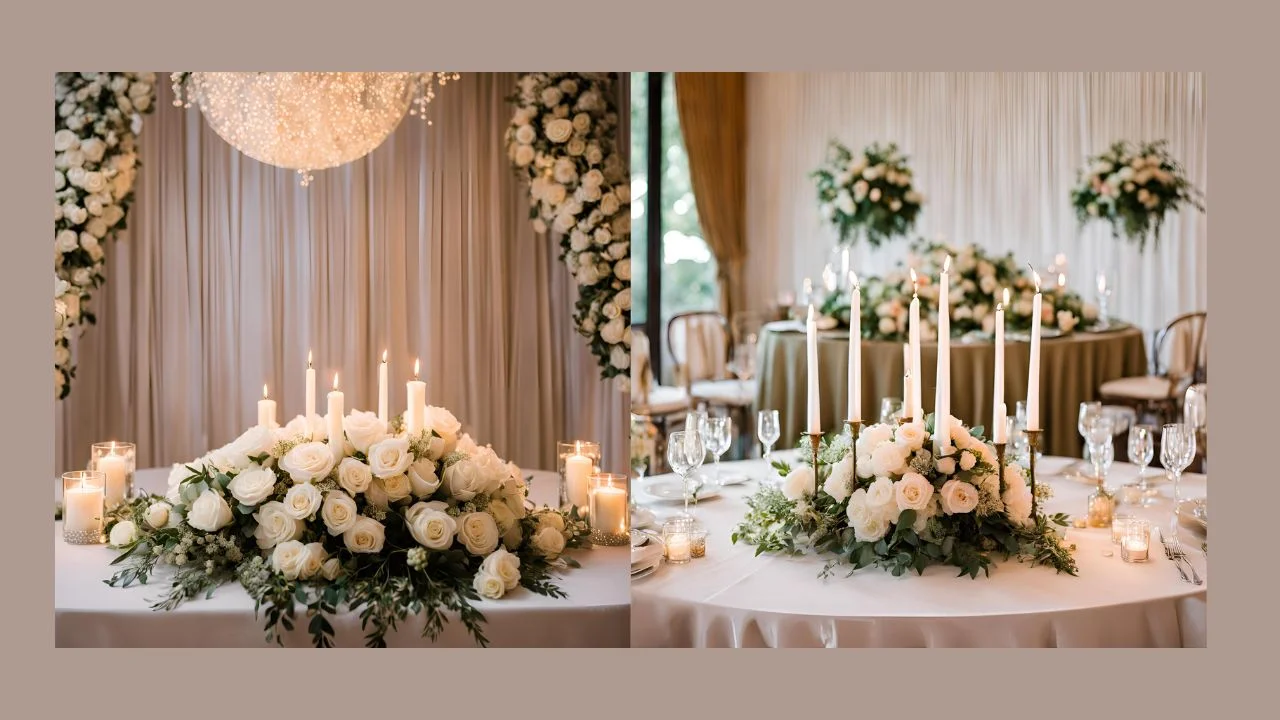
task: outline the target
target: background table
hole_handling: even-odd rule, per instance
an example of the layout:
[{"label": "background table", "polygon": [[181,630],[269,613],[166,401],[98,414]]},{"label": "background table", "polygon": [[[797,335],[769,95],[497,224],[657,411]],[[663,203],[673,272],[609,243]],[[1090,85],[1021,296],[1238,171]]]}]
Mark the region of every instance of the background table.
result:
[{"label": "background table", "polygon": [[[104,545],[72,546],[61,540],[61,523],[54,523],[55,569],[55,630],[57,647],[267,647],[262,620],[254,617],[253,602],[237,583],[219,587],[212,598],[189,601],[173,612],[153,611],[150,606],[166,589],[163,572],[148,585],[112,588],[101,582],[113,573],[108,563],[118,554]],[[545,597],[520,588],[497,601],[483,600],[477,606],[488,619],[483,630],[494,647],[624,647],[628,645],[629,594],[626,578],[630,558],[625,548],[599,548],[572,553],[583,567],[565,571],[556,581],[569,595],[565,600]],[[333,619],[338,646],[363,646],[363,637],[357,613],[345,612]],[[388,646],[403,647],[431,645],[421,634],[424,625],[419,615],[401,624],[397,632],[387,635]],[[537,504],[554,503],[557,493],[557,474],[533,471],[529,498]],[[455,616],[434,646],[475,647],[472,640]],[[137,475],[139,487],[162,494],[169,470],[141,470]],[[305,618],[285,638],[286,647],[310,647]]]},{"label": "background table", "polygon": [[[847,565],[825,580],[817,578],[826,558],[755,555],[755,546],[730,544],[730,534],[746,512],[745,498],[759,487],[754,480],[724,489],[719,497],[704,500],[691,509],[709,530],[706,555],[685,565],[662,565],[655,574],[632,583],[631,646],[724,647],[1097,647],[1206,646],[1207,560],[1193,531],[1182,529],[1183,545],[1206,584],[1195,586],[1182,581],[1154,535],[1149,563],[1124,564],[1107,530],[1068,528],[1066,541],[1076,544],[1077,577],[1012,561],[995,563],[989,576],[956,577],[956,568],[931,566],[922,574],[897,577],[877,568],[866,568],[847,578]],[[1060,475],[1047,477],[1055,492],[1046,509],[1083,515],[1090,486]],[[667,475],[640,482],[634,497],[663,518],[679,510],[681,505],[648,500],[643,484],[674,477]],[[1173,502],[1164,500],[1148,509],[1121,509],[1157,522],[1167,531]],[[762,460],[726,463],[724,470],[761,478],[768,472]],[[1183,481],[1183,497],[1205,496],[1205,477],[1187,475]],[[1137,467],[1116,463],[1111,473],[1113,483],[1128,482],[1136,477]],[[1047,469],[1062,469],[1072,460],[1045,457]],[[1172,487],[1161,479],[1157,486],[1166,494]]]},{"label": "background table", "polygon": [[[1043,452],[1079,457],[1083,444],[1076,427],[1079,403],[1095,399],[1100,384],[1119,377],[1144,375],[1148,369],[1146,351],[1141,331],[1133,327],[1104,333],[1077,333],[1042,340],[1041,376],[1042,408],[1045,430]],[[757,364],[758,388],[756,407],[779,410],[782,436],[779,447],[792,447],[804,429],[807,371],[804,330],[792,321],[766,324],[760,332]],[[990,342],[965,343],[957,340],[952,343],[952,414],[968,423],[991,427],[994,374],[994,344]],[[882,397],[902,397],[903,365],[901,342],[863,341],[862,354],[862,396],[864,421],[877,422]],[[843,425],[847,399],[848,331],[820,332],[818,346],[823,429],[832,433]],[[1013,416],[1017,401],[1026,397],[1029,362],[1029,342],[1010,340],[1005,348],[1005,398],[1009,414]],[[923,407],[932,413],[935,390],[937,343],[924,343],[921,347]]]}]

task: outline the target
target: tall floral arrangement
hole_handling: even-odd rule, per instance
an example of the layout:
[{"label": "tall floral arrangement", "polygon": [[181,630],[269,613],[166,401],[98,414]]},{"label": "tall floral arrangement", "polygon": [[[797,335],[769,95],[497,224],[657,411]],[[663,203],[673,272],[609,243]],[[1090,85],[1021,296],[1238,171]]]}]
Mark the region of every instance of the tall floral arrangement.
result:
[{"label": "tall floral arrangement", "polygon": [[511,101],[517,106],[505,137],[509,156],[518,173],[530,183],[530,215],[537,233],[555,232],[560,236],[561,256],[579,285],[574,320],[577,331],[586,338],[605,378],[614,378],[625,387],[629,381],[631,330],[630,191],[628,167],[617,145],[618,116],[615,73],[561,73],[537,72],[523,74]]},{"label": "tall floral arrangement", "polygon": [[872,144],[857,155],[839,141],[831,140],[824,165],[812,174],[817,187],[820,212],[824,220],[837,229],[841,243],[854,244],[862,234],[873,247],[879,247],[884,241],[911,233],[925,198],[913,185],[913,173],[896,144]]},{"label": "tall floral arrangement", "polygon": [[385,646],[385,635],[412,614],[426,617],[423,635],[434,639],[443,629],[447,612],[456,612],[478,645],[486,644],[483,614],[472,604],[480,598],[497,599],[522,587],[537,594],[564,597],[550,577],[554,569],[577,565],[563,553],[569,548],[589,545],[587,526],[576,509],[531,508],[526,502],[527,488],[520,469],[460,432],[459,421],[444,408],[427,407],[427,428],[414,436],[379,419],[376,413],[354,411],[342,419],[342,442],[330,444],[322,423],[309,423],[300,415],[281,429],[255,426],[227,445],[171,470],[166,495],[137,498],[111,512],[107,528],[111,544],[124,551],[115,562],[124,566],[108,583],[125,586],[150,579],[159,564],[174,568],[167,595],[153,606],[158,610],[172,610],[188,600],[207,595],[224,583],[239,582],[265,613],[267,638],[280,643],[297,618],[296,603],[303,604],[314,645],[331,646],[335,632],[328,618],[344,607],[360,613],[368,646]]},{"label": "tall floral arrangement", "polygon": [[1158,241],[1165,216],[1187,204],[1203,212],[1202,195],[1188,180],[1181,166],[1169,153],[1167,141],[1160,141],[1135,144],[1125,141],[1115,143],[1105,152],[1089,158],[1087,167],[1080,170],[1078,184],[1071,192],[1071,201],[1081,225],[1096,220],[1106,221],[1111,227],[1113,236],[1136,242],[1142,251],[1149,236]]},{"label": "tall floral arrangement", "polygon": [[133,186],[137,170],[136,135],[141,131],[142,115],[152,112],[155,100],[154,73],[120,72],[55,73],[54,92],[54,261],[56,277],[68,283],[62,296],[63,332],[54,334],[54,381],[56,398],[68,396],[75,371],[70,352],[71,329],[97,320],[88,307],[92,292],[103,283],[104,245],[125,228],[126,216],[133,199]]}]

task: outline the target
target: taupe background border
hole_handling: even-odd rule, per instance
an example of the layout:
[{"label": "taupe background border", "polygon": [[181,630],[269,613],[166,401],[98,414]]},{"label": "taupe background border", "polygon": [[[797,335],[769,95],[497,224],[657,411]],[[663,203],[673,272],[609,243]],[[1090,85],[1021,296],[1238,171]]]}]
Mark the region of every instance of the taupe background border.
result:
[{"label": "taupe background border", "polygon": [[[9,711],[16,717],[74,716],[78,710],[108,716],[299,716],[304,708],[329,710],[324,716],[463,713],[465,717],[531,712],[601,716],[629,714],[725,715],[737,708],[796,717],[811,705],[833,706],[843,715],[915,715],[946,706],[958,715],[1066,713],[1106,718],[1129,705],[1178,718],[1202,714],[1212,703],[1248,706],[1270,687],[1258,679],[1274,665],[1276,554],[1263,514],[1278,512],[1269,430],[1275,433],[1276,314],[1266,299],[1276,288],[1275,114],[1274,21],[1260,3],[1239,2],[882,3],[869,7],[799,1],[712,3],[635,0],[625,3],[418,3],[316,1],[279,8],[262,0],[223,0],[214,4],[65,2],[6,13],[4,101],[5,171],[0,177],[5,218],[0,284],[5,314],[0,384],[4,446],[2,640]],[[1207,651],[1039,651],[1034,657],[1012,651],[867,652],[487,651],[274,654],[262,651],[83,651],[54,649],[49,501],[53,449],[49,375],[48,242],[49,93],[54,70],[104,68],[400,70],[404,69],[513,70],[527,67],[648,70],[1204,70],[1215,120],[1214,197],[1208,198],[1215,234],[1209,290],[1214,311],[1215,443],[1215,575]]]}]

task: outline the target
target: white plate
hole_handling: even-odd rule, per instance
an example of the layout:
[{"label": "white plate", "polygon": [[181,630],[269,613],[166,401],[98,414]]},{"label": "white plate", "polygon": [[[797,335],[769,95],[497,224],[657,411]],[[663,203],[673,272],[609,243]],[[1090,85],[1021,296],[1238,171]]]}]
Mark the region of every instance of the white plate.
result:
[{"label": "white plate", "polygon": [[[684,502],[684,496],[683,483],[678,480],[661,480],[647,483],[643,486],[643,491],[652,499],[669,502]],[[697,502],[719,496],[719,488],[709,484],[705,484],[698,491],[696,497]],[[695,502],[692,497],[689,502]]]},{"label": "white plate", "polygon": [[655,573],[661,564],[660,559],[651,565],[633,572],[630,577],[632,582],[645,578]]},{"label": "white plate", "polygon": [[1197,498],[1182,501],[1178,506],[1177,513],[1179,520],[1183,525],[1197,529],[1207,533],[1207,501],[1203,498]]},{"label": "white plate", "polygon": [[644,529],[652,526],[656,521],[656,515],[649,509],[637,506],[631,510],[631,527],[636,530]]}]

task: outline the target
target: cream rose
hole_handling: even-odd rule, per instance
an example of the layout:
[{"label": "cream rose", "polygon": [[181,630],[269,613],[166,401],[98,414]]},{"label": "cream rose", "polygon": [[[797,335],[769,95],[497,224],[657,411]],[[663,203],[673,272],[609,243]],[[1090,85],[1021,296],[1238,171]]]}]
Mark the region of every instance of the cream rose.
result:
[{"label": "cream rose", "polygon": [[507,591],[513,590],[519,585],[520,575],[520,558],[504,549],[498,548],[481,563],[481,571],[501,578]]},{"label": "cream rose", "polygon": [[959,468],[964,471],[969,471],[975,466],[977,459],[973,452],[966,450],[961,452],[959,460]]},{"label": "cream rose", "polygon": [[372,480],[372,472],[368,465],[354,458],[347,457],[343,459],[338,466],[337,476],[338,484],[352,496],[367,491]]},{"label": "cream rose", "polygon": [[342,423],[347,439],[357,452],[366,453],[370,452],[370,447],[388,437],[387,423],[379,419],[377,414],[373,412],[354,411],[344,417]]},{"label": "cream rose", "polygon": [[854,454],[848,454],[832,467],[830,474],[823,487],[824,491],[838,502],[845,500],[851,494],[853,477],[853,460]]},{"label": "cream rose", "polygon": [[109,542],[111,546],[118,548],[128,545],[136,540],[138,536],[138,531],[135,523],[129,520],[122,520],[113,526],[109,536]]},{"label": "cream rose", "polygon": [[545,129],[545,135],[551,142],[559,144],[567,142],[573,136],[573,124],[570,120],[564,119],[553,119],[546,124]]},{"label": "cream rose", "polygon": [[882,539],[889,529],[889,522],[882,516],[871,512],[862,522],[853,524],[855,535],[855,539],[862,542],[872,542]]},{"label": "cream rose", "polygon": [[430,497],[441,486],[441,480],[437,475],[435,469],[435,463],[428,459],[422,459],[413,463],[408,469],[407,474],[410,482],[412,495],[421,499]]},{"label": "cream rose", "polygon": [[287,540],[276,545],[271,556],[271,565],[274,570],[290,580],[295,580],[300,577],[305,553],[305,546],[299,540]]},{"label": "cream rose", "polygon": [[427,426],[437,435],[445,441],[444,449],[442,454],[447,454],[456,448],[458,436],[461,429],[461,424],[451,412],[444,407],[427,406],[425,416]]},{"label": "cream rose", "polygon": [[526,124],[518,127],[515,133],[515,138],[519,144],[530,145],[536,138],[536,132],[531,125]]},{"label": "cream rose", "polygon": [[321,565],[321,574],[325,580],[332,581],[336,580],[341,575],[341,564],[339,559],[335,557],[330,557]]},{"label": "cream rose", "polygon": [[505,591],[505,583],[501,577],[482,569],[475,576],[473,580],[473,587],[479,595],[485,598],[492,599],[498,599],[502,597]]},{"label": "cream rose", "polygon": [[899,475],[904,471],[907,454],[905,449],[895,443],[883,443],[874,449],[871,454],[871,468],[875,476],[884,476]]},{"label": "cream rose", "polygon": [[923,422],[913,422],[902,424],[897,430],[895,441],[897,444],[911,451],[919,450],[923,445],[926,435]]},{"label": "cream rose", "polygon": [[318,442],[307,442],[295,446],[287,452],[280,462],[280,468],[289,474],[294,483],[305,483],[326,477],[334,468],[335,460],[333,453],[326,443]]},{"label": "cream rose", "polygon": [[326,493],[321,510],[321,518],[325,525],[329,534],[334,536],[341,535],[353,527],[359,517],[356,503],[352,497],[339,490],[334,490]]},{"label": "cream rose", "polygon": [[78,146],[79,142],[78,136],[72,130],[63,129],[55,132],[54,137],[54,148],[55,152],[63,152]]},{"label": "cream rose", "polygon": [[192,504],[186,514],[186,523],[192,527],[207,532],[215,532],[231,523],[233,518],[232,511],[225,499],[219,494],[211,490],[205,490]]},{"label": "cream rose", "polygon": [[380,485],[387,496],[389,502],[396,502],[404,499],[410,496],[411,492],[411,482],[406,474],[401,473],[387,478],[377,479],[374,482]]},{"label": "cream rose", "polygon": [[371,446],[368,453],[368,463],[373,475],[378,478],[385,479],[403,474],[413,461],[413,456],[410,451],[410,444],[408,438],[387,438]]},{"label": "cream rose", "polygon": [[312,542],[304,546],[299,563],[300,577],[304,579],[309,579],[321,573],[325,562],[328,560],[328,554],[322,543]]},{"label": "cream rose", "polygon": [[[877,447],[893,439],[895,429],[885,424],[875,424],[864,429],[860,434],[855,447],[860,456],[869,455]],[[899,426],[899,432],[904,426]]]},{"label": "cream rose", "polygon": [[535,527],[538,532],[546,528],[552,528],[558,533],[564,532],[565,526],[565,522],[563,517],[560,513],[553,511],[544,511],[535,515]]},{"label": "cream rose", "polygon": [[287,512],[298,520],[308,520],[320,509],[323,499],[321,491],[314,485],[308,483],[292,486],[287,492],[283,501]]},{"label": "cream rose", "polygon": [[875,510],[879,510],[895,503],[895,494],[892,480],[887,477],[878,477],[867,489],[867,504],[870,509]]},{"label": "cream rose", "polygon": [[145,513],[145,521],[151,528],[158,529],[165,527],[169,522],[171,507],[169,503],[165,502],[155,502],[149,505]]},{"label": "cream rose", "polygon": [[457,538],[472,555],[484,556],[493,551],[497,546],[500,539],[500,533],[496,522],[490,514],[483,512],[472,512],[460,516],[457,522]]},{"label": "cream rose", "polygon": [[918,512],[923,511],[928,505],[934,493],[934,489],[931,483],[921,474],[914,472],[907,472],[893,485],[894,499],[899,510],[914,510]]},{"label": "cream rose", "polygon": [[421,545],[432,550],[445,550],[451,547],[458,529],[454,518],[443,511],[443,504],[433,507],[436,503],[419,503],[414,504],[405,515],[411,536]]},{"label": "cream rose", "polygon": [[786,498],[794,501],[803,499],[814,495],[816,482],[813,469],[808,466],[798,466],[789,473],[784,480],[782,491]]},{"label": "cream rose", "polygon": [[348,550],[355,553],[361,553],[376,554],[382,550],[385,538],[385,528],[380,522],[368,517],[362,516],[357,519],[354,525],[343,534],[344,543]]},{"label": "cream rose", "polygon": [[935,466],[940,473],[945,474],[954,474],[956,469],[956,463],[954,457],[940,457],[935,460]]},{"label": "cream rose", "polygon": [[591,117],[585,113],[578,113],[573,117],[572,122],[574,130],[581,132],[586,132],[591,126]]},{"label": "cream rose", "polygon": [[283,542],[300,538],[305,528],[305,524],[291,515],[284,504],[278,501],[271,501],[262,505],[253,516],[258,524],[253,535],[260,549],[269,549]]},{"label": "cream rose", "polygon": [[971,512],[977,506],[979,499],[979,490],[971,484],[957,479],[953,479],[946,482],[940,490],[943,511],[949,514],[961,514]]},{"label": "cream rose", "polygon": [[507,532],[512,526],[516,524],[516,518],[510,507],[505,502],[491,502],[487,510],[494,518],[498,526],[501,533]]},{"label": "cream rose", "polygon": [[449,495],[460,502],[465,502],[471,500],[486,487],[487,480],[481,468],[469,458],[454,463],[445,470],[443,480]]},{"label": "cream rose", "polygon": [[548,559],[555,559],[563,552],[566,542],[563,534],[551,527],[544,527],[533,534],[531,541],[535,550]]},{"label": "cream rose", "polygon": [[514,158],[517,165],[521,167],[526,167],[534,160],[535,152],[533,148],[529,145],[519,145],[516,150]]},{"label": "cream rose", "polygon": [[237,501],[248,506],[255,506],[264,501],[273,494],[277,479],[275,473],[271,470],[255,464],[233,477],[227,489]]}]

